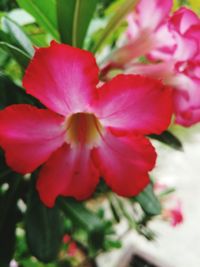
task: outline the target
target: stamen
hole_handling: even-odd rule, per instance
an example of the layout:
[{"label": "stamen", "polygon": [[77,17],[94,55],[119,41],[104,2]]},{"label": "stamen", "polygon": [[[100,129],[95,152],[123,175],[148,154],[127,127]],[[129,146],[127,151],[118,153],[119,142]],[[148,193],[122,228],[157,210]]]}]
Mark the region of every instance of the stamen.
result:
[{"label": "stamen", "polygon": [[66,132],[67,130],[66,137],[66,142],[70,144],[72,147],[80,144],[89,146],[90,148],[94,147],[98,145],[100,140],[101,140],[101,136],[104,130],[103,127],[99,121],[94,114],[88,113],[76,113],[72,115],[67,119]]}]

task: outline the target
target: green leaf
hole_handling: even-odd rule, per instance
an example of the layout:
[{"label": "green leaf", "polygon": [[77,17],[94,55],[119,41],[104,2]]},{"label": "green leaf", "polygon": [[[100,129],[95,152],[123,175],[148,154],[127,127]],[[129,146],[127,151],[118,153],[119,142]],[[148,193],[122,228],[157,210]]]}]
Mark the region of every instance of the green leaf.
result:
[{"label": "green leaf", "polygon": [[113,217],[117,223],[119,223],[121,219],[120,216],[119,212],[118,207],[117,208],[113,198],[112,197],[110,193],[108,196],[108,197],[110,208],[110,209],[112,213]]},{"label": "green leaf", "polygon": [[181,141],[174,135],[170,132],[168,131],[164,131],[163,133],[159,135],[154,135],[156,134],[149,135],[150,138],[157,140],[175,149],[179,150],[183,150],[183,147]]},{"label": "green leaf", "polygon": [[147,186],[140,194],[135,197],[134,196],[134,200],[138,202],[141,206],[144,211],[149,215],[152,216],[159,215],[161,212],[161,206],[159,201],[155,195],[153,189],[152,185],[151,184]]},{"label": "green leaf", "polygon": [[113,32],[119,25],[122,21],[127,15],[128,13],[132,11],[137,2],[137,0],[124,0],[123,4],[119,7],[115,14],[113,15],[105,28],[102,32],[91,51],[94,53],[95,53],[100,49],[102,45]]},{"label": "green leaf", "polygon": [[66,217],[71,219],[74,225],[85,230],[88,234],[88,240],[90,245],[96,249],[101,248],[104,241],[105,235],[105,227],[104,223],[96,214],[89,210],[84,206],[82,202],[75,201],[74,199],[66,198],[68,199],[59,198],[57,203],[63,211]]},{"label": "green leaf", "polygon": [[9,105],[21,103],[36,104],[37,104],[37,100],[36,100],[31,96],[25,93],[25,91],[20,87],[15,84],[9,77],[5,75],[0,71],[0,109],[2,109]]},{"label": "green leaf", "polygon": [[12,44],[14,44],[18,47],[25,51],[28,55],[32,57],[34,53],[34,49],[30,40],[23,30],[22,29],[22,28],[9,18],[7,17],[5,17],[2,19],[3,29],[6,33],[7,32],[13,41]]},{"label": "green leaf", "polygon": [[0,31],[0,41],[11,43],[12,41],[9,35],[5,32],[1,30]]},{"label": "green leaf", "polygon": [[28,65],[30,60],[30,59],[29,55],[17,47],[10,44],[9,43],[0,41],[0,48],[1,48],[5,51],[9,53],[18,63],[24,70]]},{"label": "green leaf", "polygon": [[[13,181],[11,182],[10,183],[10,187],[7,192],[0,197],[0,212],[1,216],[0,225],[0,266],[5,267],[3,266],[7,267],[11,259],[12,259],[15,247],[15,229],[18,218],[17,200],[19,196],[19,186],[21,177],[19,175],[12,173],[9,177],[9,179]],[[12,175],[13,177],[10,176]]]},{"label": "green leaf", "polygon": [[63,231],[63,227],[61,217],[59,211],[56,207],[52,208],[48,208],[41,203],[37,193],[34,189],[30,194],[26,216],[25,223],[27,242],[29,248],[32,254],[41,261],[46,263],[52,261],[56,259],[60,248]]},{"label": "green leaf", "polygon": [[[51,34],[53,38],[57,40],[59,39],[59,35],[57,29],[56,9],[56,5],[55,0],[27,0],[17,0],[18,5],[32,15],[36,20],[40,26],[44,28],[47,32]],[[68,2],[68,1],[69,0],[65,1]]]},{"label": "green leaf", "polygon": [[68,44],[72,45],[76,47],[82,48],[87,31],[89,25],[92,18],[98,2],[98,0],[87,0],[87,4],[84,0],[57,0],[57,9],[58,25],[61,38],[61,41]]},{"label": "green leaf", "polygon": [[7,178],[8,174],[10,174],[12,172],[10,168],[7,165],[5,161],[4,153],[2,149],[0,149],[0,185],[5,182],[3,181],[6,180],[2,178]]}]

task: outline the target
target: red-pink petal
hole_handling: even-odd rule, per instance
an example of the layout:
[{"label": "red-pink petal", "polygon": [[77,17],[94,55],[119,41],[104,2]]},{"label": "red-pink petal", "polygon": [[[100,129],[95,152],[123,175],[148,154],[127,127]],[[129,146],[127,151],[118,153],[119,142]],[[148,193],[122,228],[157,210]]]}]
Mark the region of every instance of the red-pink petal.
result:
[{"label": "red-pink petal", "polygon": [[43,167],[39,175],[37,186],[41,200],[49,207],[53,206],[57,197],[61,195],[64,196],[73,197],[79,200],[82,200],[87,198],[91,195],[95,188],[99,180],[99,174],[97,170],[94,166],[90,154],[90,150],[85,147],[79,147],[71,148],[66,144],[55,152]]},{"label": "red-pink petal", "polygon": [[107,184],[111,187],[113,191],[122,196],[130,197],[139,193],[149,182],[148,172],[153,168],[155,164],[156,154],[150,142],[146,138],[138,136],[129,136],[117,137],[108,132],[104,137],[100,147],[96,148],[93,152],[93,158],[96,164],[100,169],[102,175],[106,181]]},{"label": "red-pink petal", "polygon": [[95,104],[94,108],[96,115],[104,126],[113,128],[117,130],[126,131],[132,131],[145,134],[154,133],[160,133],[168,127],[171,119],[172,109],[171,90],[163,85],[161,82],[153,79],[136,75],[118,75],[109,82],[105,84],[98,90],[99,94],[98,102]]},{"label": "red-pink petal", "polygon": [[23,80],[23,84],[29,94],[34,96],[50,109],[60,114],[65,115],[71,113],[85,111],[90,103],[92,101],[95,87],[98,82],[98,69],[94,56],[89,52],[63,44],[59,44],[55,42],[52,42],[50,47],[46,48],[40,48],[36,50],[34,57],[27,69],[25,76]]},{"label": "red-pink petal", "polygon": [[30,105],[12,105],[0,112],[0,144],[6,153],[6,160],[8,165],[17,172],[24,173],[32,172],[34,170],[49,158],[49,157],[57,148],[61,146],[64,141],[64,130],[63,126],[64,118],[48,110],[39,109]]}]

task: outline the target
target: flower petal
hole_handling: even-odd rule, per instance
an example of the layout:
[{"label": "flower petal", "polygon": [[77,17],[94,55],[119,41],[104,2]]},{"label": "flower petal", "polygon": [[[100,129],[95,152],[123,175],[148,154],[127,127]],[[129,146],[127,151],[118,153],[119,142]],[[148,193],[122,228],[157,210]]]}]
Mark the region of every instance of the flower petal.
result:
[{"label": "flower petal", "polygon": [[164,61],[174,59],[173,57],[175,49],[176,49],[176,43],[172,34],[169,30],[168,24],[166,23],[162,25],[161,25],[156,32],[154,37],[156,46],[155,44],[154,50],[153,48],[148,55],[148,58],[151,60],[156,61],[160,60]]},{"label": "flower petal", "polygon": [[195,54],[195,59],[197,62],[200,61],[200,52],[199,54],[200,50],[199,52],[200,48],[200,23],[195,25],[194,25],[190,27],[188,31],[185,33],[185,37],[189,39],[193,39],[194,42],[195,40],[198,45],[198,50],[196,56]]},{"label": "flower petal", "polygon": [[172,110],[171,90],[163,85],[161,82],[153,79],[136,75],[118,75],[109,82],[105,84],[98,90],[99,96],[98,102],[94,106],[94,111],[103,126],[111,127],[117,130],[126,131],[133,131],[145,134],[154,133],[160,133],[168,127],[171,118]]},{"label": "flower petal", "polygon": [[116,137],[108,132],[104,137],[100,147],[96,148],[93,152],[93,158],[97,166],[100,168],[101,174],[105,179],[107,183],[112,189],[113,191],[122,196],[130,197],[138,194],[149,183],[148,172],[153,168],[155,164],[156,154],[154,149],[150,142],[146,138],[139,136],[132,136]]},{"label": "flower petal", "polygon": [[191,10],[187,8],[183,7],[180,8],[180,9],[176,11],[170,19],[170,28],[175,30],[181,34],[187,33],[186,32],[191,26],[199,23],[199,19],[197,15]]},{"label": "flower petal", "polygon": [[65,115],[72,113],[84,111],[92,100],[95,87],[98,82],[98,69],[94,56],[89,52],[63,44],[59,44],[55,42],[52,42],[50,47],[37,49],[32,61],[27,69],[25,76],[23,80],[23,84],[29,94],[34,96],[50,109],[60,114]]},{"label": "flower petal", "polygon": [[192,37],[190,28],[194,25],[198,24],[200,21],[197,15],[192,11],[186,8],[182,7],[176,12],[173,15],[169,21],[169,28],[175,39],[177,44],[177,48],[175,54],[174,53],[174,58],[178,60],[183,61],[191,59],[198,54],[198,41],[194,38]]},{"label": "flower petal", "polygon": [[180,125],[187,127],[189,127],[195,124],[196,123],[200,122],[200,104],[199,100],[200,98],[200,80],[198,79],[189,80],[189,77],[187,77],[190,91],[187,91],[188,95],[185,95],[185,91],[181,90],[176,90],[174,93],[174,105],[176,117],[176,121],[175,122]]},{"label": "flower petal", "polygon": [[53,206],[56,198],[60,195],[74,197],[79,200],[82,200],[87,198],[91,195],[99,180],[99,174],[94,166],[90,156],[90,150],[85,147],[81,147],[71,148],[66,144],[55,152],[43,167],[39,175],[37,186],[41,200],[49,207]]},{"label": "flower petal", "polygon": [[57,148],[61,146],[64,141],[64,129],[62,125],[65,119],[49,110],[39,109],[30,105],[25,105],[13,105],[8,107],[0,112],[0,144],[6,153],[6,160],[8,165],[17,172],[25,174],[34,170],[49,158],[49,157]]},{"label": "flower petal", "polygon": [[136,10],[137,10],[138,15],[139,19],[139,23],[142,27],[143,28],[148,28],[155,29],[161,25],[166,19],[169,14],[173,4],[172,0],[164,0],[166,1],[160,0],[150,0],[152,1],[146,0],[141,0],[137,6]]}]

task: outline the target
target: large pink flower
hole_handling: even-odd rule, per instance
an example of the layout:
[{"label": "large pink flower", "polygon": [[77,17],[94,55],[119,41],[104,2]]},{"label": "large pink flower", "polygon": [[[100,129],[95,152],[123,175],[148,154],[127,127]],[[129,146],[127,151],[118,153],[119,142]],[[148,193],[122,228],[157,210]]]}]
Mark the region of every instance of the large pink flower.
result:
[{"label": "large pink flower", "polygon": [[128,75],[120,75],[101,87],[97,87],[98,81],[98,68],[92,54],[86,51],[53,42],[49,48],[42,48],[38,49],[26,72],[23,83],[28,93],[40,100],[49,109],[39,109],[30,105],[13,105],[0,112],[0,143],[6,153],[7,164],[17,172],[25,174],[31,172],[44,163],[39,174],[37,186],[41,199],[47,206],[52,207],[57,196],[71,196],[81,200],[90,196],[99,180],[99,175],[103,176],[107,184],[117,193],[122,196],[132,196],[138,194],[149,182],[148,173],[155,165],[156,154],[151,144],[144,135],[152,133],[160,134],[169,125],[171,116],[171,90],[158,81],[140,76]]}]

